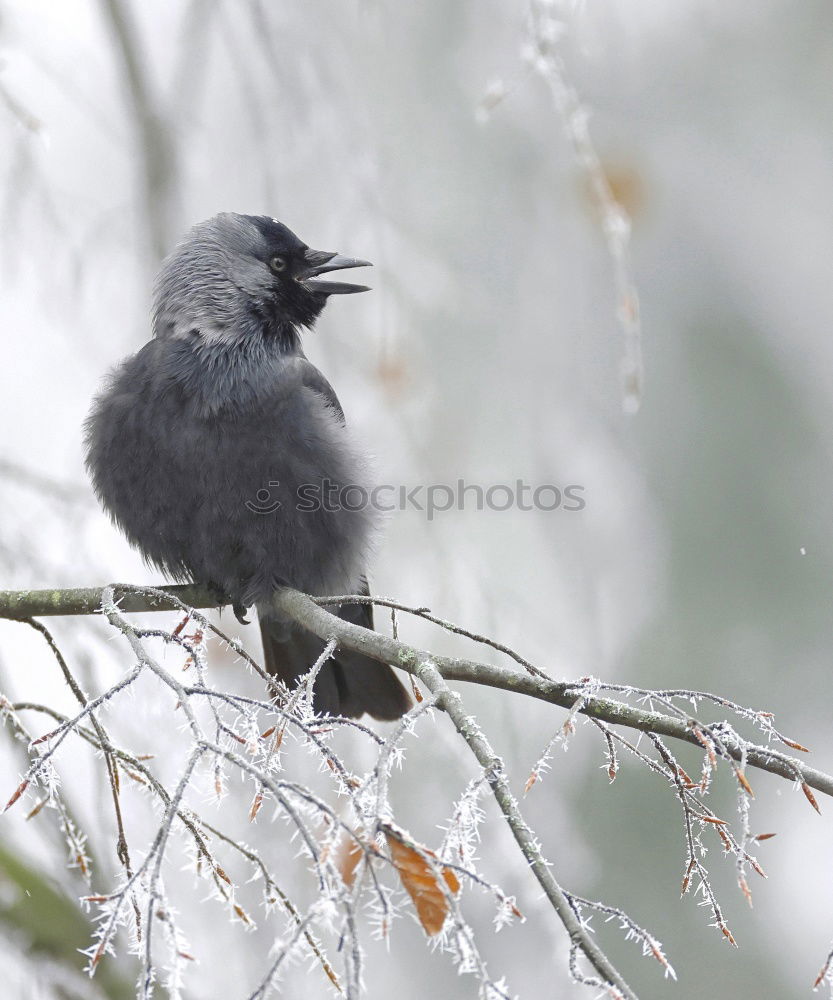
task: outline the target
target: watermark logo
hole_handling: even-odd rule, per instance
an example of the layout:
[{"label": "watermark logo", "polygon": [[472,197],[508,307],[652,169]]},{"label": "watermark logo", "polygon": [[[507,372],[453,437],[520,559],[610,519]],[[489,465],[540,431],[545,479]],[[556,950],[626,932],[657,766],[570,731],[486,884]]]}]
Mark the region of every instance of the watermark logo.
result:
[{"label": "watermark logo", "polygon": [[281,502],[275,497],[273,491],[277,489],[280,485],[280,481],[269,481],[267,487],[260,488],[255,495],[255,500],[246,500],[246,506],[250,511],[260,514],[272,514],[283,506]]},{"label": "watermark logo", "polygon": [[[304,512],[324,512],[373,510],[385,513],[396,511],[414,510],[423,513],[430,522],[439,514],[451,511],[503,511],[512,510],[554,512],[580,512],[586,508],[585,488],[579,484],[559,485],[548,483],[532,485],[519,478],[513,484],[501,483],[485,485],[458,480],[455,484],[442,483],[409,485],[382,484],[369,488],[356,484],[341,484],[324,479],[318,482],[301,484],[294,491],[294,505],[296,510]],[[254,513],[266,515],[274,513],[283,506],[276,494],[281,485],[279,481],[269,481],[266,487],[259,489],[254,498],[246,501],[247,508]]]}]

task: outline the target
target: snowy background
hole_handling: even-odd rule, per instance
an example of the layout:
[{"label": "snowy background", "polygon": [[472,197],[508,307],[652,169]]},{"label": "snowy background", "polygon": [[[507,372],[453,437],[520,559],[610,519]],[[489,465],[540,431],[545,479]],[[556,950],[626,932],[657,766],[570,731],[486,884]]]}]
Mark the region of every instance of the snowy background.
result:
[{"label": "snowy background", "polygon": [[[643,312],[645,379],[640,413],[624,415],[619,373],[624,350],[611,260],[590,189],[545,83],[528,63],[527,5],[507,0],[429,0],[403,5],[376,0],[13,2],[0,4],[0,311],[5,363],[0,367],[0,589],[156,581],[96,507],[83,470],[80,426],[104,371],[147,340],[150,285],[159,258],[188,225],[224,210],[277,216],[312,245],[373,260],[372,293],[332,303],[304,345],[337,389],[351,424],[374,454],[381,478],[390,483],[582,483],[585,511],[403,513],[391,515],[372,575],[374,589],[498,637],[558,677],[598,676],[645,686],[692,686],[775,712],[782,728],[813,749],[815,766],[831,769],[830,706],[833,455],[833,35],[829,4],[679,2],[578,2],[553,5],[565,31],[556,42],[613,193],[632,217],[631,265]],[[805,996],[833,939],[831,826],[783,781],[757,775],[753,830],[779,833],[757,853],[770,878],[756,885],[750,911],[717,844],[707,859],[740,950],[731,950],[693,898],[679,899],[684,850],[678,805],[659,781],[629,762],[609,787],[598,734],[584,725],[524,806],[558,874],[575,892],[622,906],[661,938],[681,981],[673,986],[611,928],[594,923],[610,954],[645,997]],[[86,930],[71,908],[30,916],[9,873],[26,864],[69,902],[86,891],[41,816],[26,824],[23,809],[0,823],[0,957],[15,999],[124,995],[131,967],[115,964],[96,992],[66,977]],[[492,972],[521,997],[592,995],[568,983],[565,936],[496,822],[484,828],[483,870],[515,895],[528,920],[492,935],[490,908],[473,896],[470,913]],[[168,863],[195,955],[186,997],[245,997],[259,978],[269,932],[247,933],[196,887],[182,855]],[[429,844],[472,771],[454,734],[426,722],[393,795],[403,822]],[[409,919],[398,922],[389,948],[368,939],[368,995],[476,996]],[[478,690],[465,695],[507,760],[517,789],[564,715],[532,702]],[[9,697],[72,704],[43,641],[20,625],[0,623],[0,687]],[[79,751],[64,760],[66,790],[102,859],[101,890],[117,867],[101,768]],[[53,629],[91,691],[129,664],[128,648],[95,620],[61,619]],[[175,762],[179,735],[152,687],[108,720],[124,744]],[[284,981],[285,996],[328,997],[324,974],[296,963]],[[246,793],[240,792],[241,831],[291,860],[283,825],[245,824]],[[406,624],[404,638],[446,652],[468,648],[420,624]],[[7,740],[0,747],[1,798],[16,785],[22,759]],[[724,775],[711,804],[731,810],[732,784]],[[135,844],[150,829],[136,807]],[[240,670],[218,650],[217,671]]]}]

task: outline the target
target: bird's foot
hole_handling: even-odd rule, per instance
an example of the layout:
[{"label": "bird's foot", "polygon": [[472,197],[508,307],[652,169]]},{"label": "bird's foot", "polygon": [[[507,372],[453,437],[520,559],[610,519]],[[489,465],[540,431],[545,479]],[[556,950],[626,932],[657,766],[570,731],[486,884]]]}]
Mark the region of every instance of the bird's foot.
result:
[{"label": "bird's foot", "polygon": [[251,623],[245,616],[248,608],[243,604],[237,601],[232,604],[233,611],[239,623],[246,625]]},{"label": "bird's foot", "polygon": [[248,608],[238,599],[233,598],[223,587],[214,582],[207,582],[206,587],[221,609],[225,606],[231,605],[234,615],[241,624],[250,624],[250,622],[245,616]]}]

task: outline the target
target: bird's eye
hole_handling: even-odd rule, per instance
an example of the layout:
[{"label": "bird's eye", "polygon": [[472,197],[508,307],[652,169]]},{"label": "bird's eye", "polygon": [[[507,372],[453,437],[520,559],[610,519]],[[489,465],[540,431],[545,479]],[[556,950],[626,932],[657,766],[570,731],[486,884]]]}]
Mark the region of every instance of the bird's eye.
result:
[{"label": "bird's eye", "polygon": [[283,272],[287,266],[287,262],[285,257],[278,255],[271,257],[269,263],[269,267],[275,274]]}]

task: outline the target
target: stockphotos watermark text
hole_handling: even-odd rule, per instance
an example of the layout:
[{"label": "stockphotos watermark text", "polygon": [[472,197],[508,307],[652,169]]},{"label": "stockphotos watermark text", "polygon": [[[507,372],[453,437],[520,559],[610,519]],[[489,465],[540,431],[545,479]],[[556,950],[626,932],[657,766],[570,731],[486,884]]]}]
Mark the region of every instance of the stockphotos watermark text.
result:
[{"label": "stockphotos watermark text", "polygon": [[[518,478],[513,485],[502,483],[487,485],[472,483],[459,479],[456,484],[419,484],[414,486],[382,484],[369,488],[355,484],[340,484],[324,479],[319,482],[300,484],[295,491],[295,505],[297,510],[308,512],[358,511],[368,509],[384,512],[411,510],[425,513],[427,520],[432,521],[437,514],[453,510],[502,511],[513,509],[524,511],[554,511],[577,512],[585,509],[584,487],[576,484],[560,486],[550,483],[532,485]],[[266,515],[276,512],[284,505],[276,496],[281,485],[279,481],[269,481],[266,487],[259,489],[255,497],[246,501],[246,507],[254,513]]]}]

